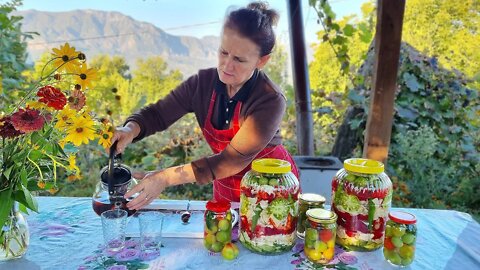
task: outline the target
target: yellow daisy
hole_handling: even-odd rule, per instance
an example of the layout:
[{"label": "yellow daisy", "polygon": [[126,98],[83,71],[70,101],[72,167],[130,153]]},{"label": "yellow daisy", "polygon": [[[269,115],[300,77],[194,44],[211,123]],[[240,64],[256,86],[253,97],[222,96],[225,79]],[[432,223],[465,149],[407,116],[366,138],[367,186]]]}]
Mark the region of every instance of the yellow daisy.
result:
[{"label": "yellow daisy", "polygon": [[76,172],[80,171],[79,167],[76,164],[76,156],[74,155],[70,155],[68,159],[69,161],[68,169],[73,170],[71,171],[76,171]]},{"label": "yellow daisy", "polygon": [[68,106],[67,106],[56,115],[57,121],[56,125],[55,123],[55,128],[62,130],[66,128],[72,123],[72,119],[76,117],[76,111],[72,109]]},{"label": "yellow daisy", "polygon": [[45,103],[37,101],[30,101],[26,103],[27,107],[34,109],[41,110],[53,111],[53,108],[48,107]]},{"label": "yellow daisy", "polygon": [[59,68],[59,72],[64,70],[71,73],[75,72],[76,68],[80,65],[80,62],[78,58],[79,52],[75,51],[75,47],[71,47],[68,43],[63,44],[65,45],[60,46],[60,48],[53,48],[53,53],[52,53],[56,58],[53,62],[54,65],[58,68]]},{"label": "yellow daisy", "polygon": [[78,118],[74,118],[72,123],[67,129],[67,135],[65,138],[66,141],[72,142],[75,146],[79,146],[83,143],[87,145],[89,141],[95,139],[94,122],[91,118],[79,117]]},{"label": "yellow daisy", "polygon": [[102,124],[102,129],[100,130],[99,139],[99,144],[103,146],[103,147],[107,149],[108,148],[111,146],[111,139],[113,136],[113,127],[107,124]]},{"label": "yellow daisy", "polygon": [[75,77],[75,82],[80,85],[82,90],[84,90],[88,88],[91,88],[93,85],[92,81],[96,80],[97,76],[97,72],[96,69],[92,68],[87,68],[87,64],[83,63],[80,67],[76,69],[75,73],[77,74]]}]

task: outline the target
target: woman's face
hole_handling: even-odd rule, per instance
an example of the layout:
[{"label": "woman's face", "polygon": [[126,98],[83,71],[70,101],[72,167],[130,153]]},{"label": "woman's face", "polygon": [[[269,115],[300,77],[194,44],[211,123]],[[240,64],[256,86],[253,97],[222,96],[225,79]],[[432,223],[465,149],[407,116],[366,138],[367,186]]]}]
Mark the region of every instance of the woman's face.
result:
[{"label": "woman's face", "polygon": [[260,58],[260,50],[258,46],[249,39],[242,36],[236,31],[229,28],[224,28],[221,39],[221,43],[218,56],[218,72],[220,80],[228,86],[232,86],[235,91],[239,90],[244,83],[251,77],[256,68],[261,68],[265,65],[269,58],[269,54]]}]

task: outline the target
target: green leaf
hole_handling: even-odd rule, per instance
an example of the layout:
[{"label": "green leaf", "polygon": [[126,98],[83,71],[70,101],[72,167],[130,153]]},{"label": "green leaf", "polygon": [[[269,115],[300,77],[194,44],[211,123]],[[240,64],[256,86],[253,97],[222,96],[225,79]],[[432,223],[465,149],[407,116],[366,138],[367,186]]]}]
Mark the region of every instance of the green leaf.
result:
[{"label": "green leaf", "polygon": [[0,225],[2,228],[4,223],[5,223],[12,208],[14,201],[12,198],[12,189],[8,189],[1,192],[0,193]]},{"label": "green leaf", "polygon": [[33,211],[38,212],[38,204],[37,202],[28,189],[23,185],[21,185],[22,190],[17,190],[12,194],[16,201],[17,201]]},{"label": "green leaf", "polygon": [[29,157],[32,161],[36,161],[42,158],[43,157],[43,153],[41,151],[37,150],[33,150],[29,153]]},{"label": "green leaf", "polygon": [[404,73],[403,77],[403,81],[404,79],[406,85],[411,92],[419,92],[417,91],[421,88],[424,88],[418,83],[417,78],[413,75],[409,73]]},{"label": "green leaf", "polygon": [[346,24],[343,29],[343,32],[345,36],[350,36],[348,37],[352,36],[355,31],[355,28],[350,24]]},{"label": "green leaf", "polygon": [[410,107],[405,108],[400,106],[397,106],[396,109],[399,116],[409,121],[413,121],[414,120],[418,117],[418,113],[414,108]]},{"label": "green leaf", "polygon": [[9,167],[3,172],[3,176],[4,175],[6,179],[10,179],[10,174],[13,168],[14,167]]},{"label": "green leaf", "polygon": [[365,97],[361,95],[360,95],[355,91],[354,90],[350,90],[348,94],[348,98],[352,101],[356,103],[363,103],[365,99]]}]

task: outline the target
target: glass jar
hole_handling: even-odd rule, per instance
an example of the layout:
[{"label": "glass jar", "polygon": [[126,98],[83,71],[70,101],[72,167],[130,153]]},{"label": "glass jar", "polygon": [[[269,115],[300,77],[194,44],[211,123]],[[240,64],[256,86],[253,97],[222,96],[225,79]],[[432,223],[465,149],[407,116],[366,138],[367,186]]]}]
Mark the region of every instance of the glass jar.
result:
[{"label": "glass jar", "polygon": [[410,265],[413,261],[415,254],[416,247],[415,246],[417,236],[416,217],[412,214],[400,211],[394,211],[389,214],[389,219],[386,224],[385,236],[383,253],[386,260],[390,262],[391,264],[404,267]]},{"label": "glass jar", "polygon": [[214,252],[220,252],[226,244],[231,242],[232,226],[232,214],[230,210],[230,202],[226,202],[208,201],[206,205],[206,210],[204,216],[204,245],[207,250]]},{"label": "glass jar", "polygon": [[116,207],[127,211],[129,217],[137,211],[128,209],[125,205],[132,199],[124,199],[123,197],[125,193],[137,184],[137,180],[133,178],[129,167],[119,163],[115,163],[113,167],[112,195],[109,194],[109,177],[108,166],[103,167],[100,174],[100,180],[97,184],[92,198],[92,207],[96,214],[99,215],[105,211],[114,209]]},{"label": "glass jar", "polygon": [[295,243],[296,228],[298,216],[298,203],[297,201],[300,187],[299,182],[295,175],[291,171],[291,164],[287,161],[276,159],[257,159],[252,162],[252,169],[244,175],[241,182],[240,209],[240,231],[239,240],[249,250],[262,254],[275,254],[291,250]]},{"label": "glass jar", "polygon": [[370,251],[380,248],[383,244],[385,225],[391,204],[392,192],[392,184],[389,178],[384,172],[384,164],[374,160],[358,158],[344,160],[344,168],[340,169],[335,176],[332,182],[332,210],[338,215],[337,226],[337,237],[336,242],[343,247],[351,250],[364,251]]},{"label": "glass jar", "polygon": [[311,261],[315,263],[325,264],[331,261],[334,257],[335,243],[337,215],[333,212],[322,208],[313,208],[306,211],[307,220],[305,223],[306,228],[305,235],[305,242],[304,251],[307,258]]},{"label": "glass jar", "polygon": [[305,193],[299,195],[299,214],[296,231],[297,237],[304,240],[305,226],[304,224],[307,219],[306,214],[307,210],[314,208],[323,208],[326,198],[318,194],[312,193]]}]

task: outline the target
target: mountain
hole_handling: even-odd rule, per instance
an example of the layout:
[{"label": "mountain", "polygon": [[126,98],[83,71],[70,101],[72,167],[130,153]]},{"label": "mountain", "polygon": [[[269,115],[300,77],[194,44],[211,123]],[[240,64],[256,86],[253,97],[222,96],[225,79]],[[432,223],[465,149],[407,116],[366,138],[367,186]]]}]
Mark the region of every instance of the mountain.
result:
[{"label": "mountain", "polygon": [[41,34],[28,42],[29,59],[35,61],[42,54],[67,41],[78,50],[84,52],[90,59],[99,54],[119,55],[124,57],[132,70],[138,58],[147,58],[151,56],[160,56],[165,59],[170,69],[178,69],[186,76],[193,74],[199,69],[215,66],[219,41],[218,37],[210,36],[199,39],[194,37],[171,35],[150,23],[138,21],[121,13],[92,10],[77,10],[65,12],[49,12],[33,10],[15,11],[15,15],[23,16],[22,25],[22,32],[36,32]]}]

